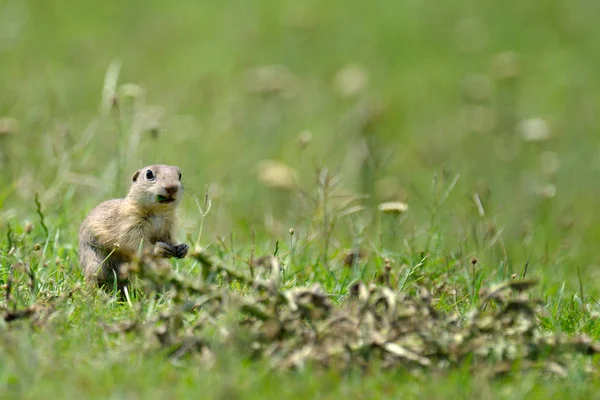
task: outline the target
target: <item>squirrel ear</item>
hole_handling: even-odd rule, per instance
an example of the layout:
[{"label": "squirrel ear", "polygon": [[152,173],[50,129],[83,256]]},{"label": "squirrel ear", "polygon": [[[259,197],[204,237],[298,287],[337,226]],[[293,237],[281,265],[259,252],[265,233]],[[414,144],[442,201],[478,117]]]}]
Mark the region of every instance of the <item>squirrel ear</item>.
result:
[{"label": "squirrel ear", "polygon": [[132,178],[132,182],[136,182],[137,179],[140,173],[140,170],[139,170],[135,172]]}]

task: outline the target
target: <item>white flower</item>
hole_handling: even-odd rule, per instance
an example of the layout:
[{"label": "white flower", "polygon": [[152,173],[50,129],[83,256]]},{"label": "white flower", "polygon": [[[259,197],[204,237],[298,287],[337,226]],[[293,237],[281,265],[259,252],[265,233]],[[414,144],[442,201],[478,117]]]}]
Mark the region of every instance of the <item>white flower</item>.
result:
[{"label": "white flower", "polygon": [[547,122],[543,119],[538,117],[534,117],[521,121],[518,126],[518,131],[522,138],[524,140],[528,142],[539,142],[544,141],[549,139],[551,135],[550,132],[550,128]]}]

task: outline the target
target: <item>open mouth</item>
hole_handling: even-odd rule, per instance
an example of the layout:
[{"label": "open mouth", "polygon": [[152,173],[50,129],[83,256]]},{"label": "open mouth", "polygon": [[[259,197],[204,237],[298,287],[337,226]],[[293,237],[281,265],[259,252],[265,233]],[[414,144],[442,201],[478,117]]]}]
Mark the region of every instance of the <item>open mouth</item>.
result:
[{"label": "open mouth", "polygon": [[169,196],[169,197],[161,195],[157,195],[156,199],[157,201],[158,202],[163,204],[166,203],[171,203],[175,201],[176,200],[175,197],[173,197]]}]

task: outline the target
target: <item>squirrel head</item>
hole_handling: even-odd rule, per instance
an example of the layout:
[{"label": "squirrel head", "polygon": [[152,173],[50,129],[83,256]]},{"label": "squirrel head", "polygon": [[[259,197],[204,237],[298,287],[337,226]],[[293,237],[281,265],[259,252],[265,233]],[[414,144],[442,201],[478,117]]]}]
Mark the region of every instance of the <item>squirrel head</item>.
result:
[{"label": "squirrel head", "polygon": [[132,184],[128,195],[128,199],[143,207],[153,209],[162,209],[166,210],[173,209],[180,201],[183,191],[183,187],[181,183],[181,171],[177,166],[163,165],[150,165],[136,171],[132,177]]}]

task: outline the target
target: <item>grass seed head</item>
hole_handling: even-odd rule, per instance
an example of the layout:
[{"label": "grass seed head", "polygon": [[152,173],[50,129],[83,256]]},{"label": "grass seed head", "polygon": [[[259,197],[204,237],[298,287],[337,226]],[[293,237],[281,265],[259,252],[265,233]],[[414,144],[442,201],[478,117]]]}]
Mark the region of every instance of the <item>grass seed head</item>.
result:
[{"label": "grass seed head", "polygon": [[123,98],[130,98],[134,99],[143,98],[146,92],[144,88],[140,85],[133,83],[125,83],[120,86],[119,91]]}]

